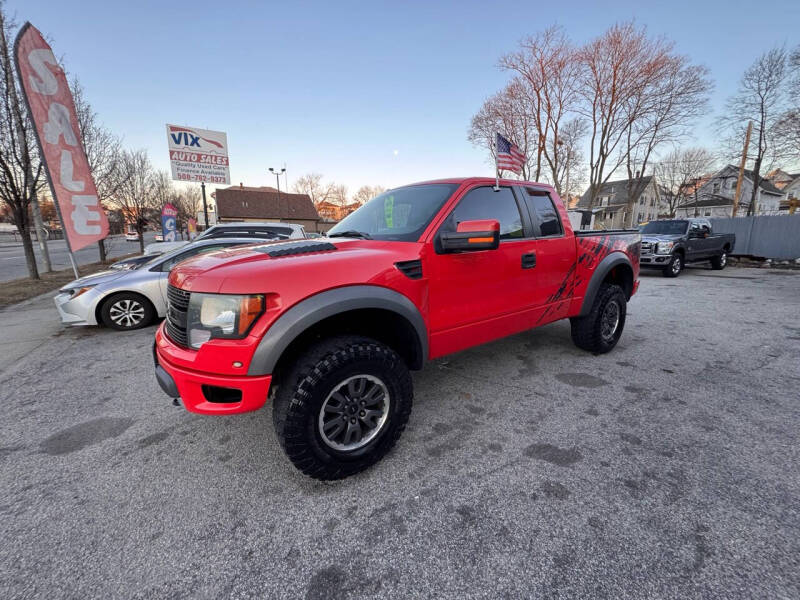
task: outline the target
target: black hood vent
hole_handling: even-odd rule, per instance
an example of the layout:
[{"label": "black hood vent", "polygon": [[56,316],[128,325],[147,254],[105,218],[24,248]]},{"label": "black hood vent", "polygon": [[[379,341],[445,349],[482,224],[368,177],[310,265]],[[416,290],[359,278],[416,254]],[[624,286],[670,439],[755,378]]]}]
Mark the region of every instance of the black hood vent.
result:
[{"label": "black hood vent", "polygon": [[332,251],[338,250],[336,246],[328,242],[314,241],[298,241],[296,242],[290,242],[267,245],[255,248],[255,250],[266,254],[274,258],[319,252]]},{"label": "black hood vent", "polygon": [[423,275],[421,260],[412,260],[410,261],[406,261],[395,263],[395,266],[409,278],[412,279],[421,279]]}]

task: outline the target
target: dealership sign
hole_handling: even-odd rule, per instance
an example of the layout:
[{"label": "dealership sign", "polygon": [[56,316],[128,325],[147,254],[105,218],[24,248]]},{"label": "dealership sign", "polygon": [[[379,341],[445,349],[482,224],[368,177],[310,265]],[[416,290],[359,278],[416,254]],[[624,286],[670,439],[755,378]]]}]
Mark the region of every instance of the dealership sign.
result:
[{"label": "dealership sign", "polygon": [[36,28],[27,22],[18,34],[15,44],[15,57],[19,79],[27,104],[54,199],[59,212],[59,217],[71,251],[76,251],[106,237],[109,229],[107,218],[98,198],[97,191],[81,140],[74,102],[64,71],[59,65],[50,47]]},{"label": "dealership sign", "polygon": [[164,242],[172,242],[177,241],[176,228],[176,223],[178,212],[173,204],[167,203],[162,210],[162,233]]},{"label": "dealership sign", "polygon": [[224,132],[220,132],[167,124],[167,135],[171,166],[173,179],[186,182],[200,182],[220,184],[230,184],[230,178],[227,145],[227,137]]}]

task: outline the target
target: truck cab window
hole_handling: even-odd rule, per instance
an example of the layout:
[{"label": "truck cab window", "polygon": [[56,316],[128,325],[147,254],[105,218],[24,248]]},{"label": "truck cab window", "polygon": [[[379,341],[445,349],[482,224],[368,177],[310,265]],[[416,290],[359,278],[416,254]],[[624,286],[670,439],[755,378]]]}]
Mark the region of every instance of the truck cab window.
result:
[{"label": "truck cab window", "polygon": [[526,192],[524,196],[529,211],[534,224],[536,237],[541,237],[560,236],[563,232],[562,226],[557,212],[550,197],[546,193],[530,188],[525,188]]},{"label": "truck cab window", "polygon": [[496,193],[492,187],[479,187],[468,192],[460,201],[448,218],[443,227],[444,231],[455,231],[459,222],[475,220],[494,219],[500,223],[500,239],[514,239],[523,237],[523,228],[521,216],[512,189],[505,187],[501,188]]}]

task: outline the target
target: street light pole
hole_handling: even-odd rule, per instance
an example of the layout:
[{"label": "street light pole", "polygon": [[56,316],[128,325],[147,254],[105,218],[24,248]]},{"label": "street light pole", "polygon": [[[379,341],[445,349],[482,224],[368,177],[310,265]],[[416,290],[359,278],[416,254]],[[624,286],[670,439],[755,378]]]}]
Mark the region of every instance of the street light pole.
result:
[{"label": "street light pole", "polygon": [[280,197],[280,182],[279,184],[280,175],[284,173],[287,169],[285,167],[280,169],[280,171],[271,167],[270,166],[269,171],[276,176],[276,180],[278,195],[278,200]]}]

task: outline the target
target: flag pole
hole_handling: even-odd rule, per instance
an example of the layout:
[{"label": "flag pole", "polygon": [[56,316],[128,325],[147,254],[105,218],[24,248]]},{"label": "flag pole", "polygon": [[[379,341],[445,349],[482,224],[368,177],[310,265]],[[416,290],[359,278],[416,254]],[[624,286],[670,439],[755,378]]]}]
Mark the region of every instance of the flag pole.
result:
[{"label": "flag pole", "polygon": [[496,133],[495,142],[495,160],[496,182],[495,186],[494,191],[499,191],[499,177],[498,154],[498,141],[497,136],[500,135]]}]

